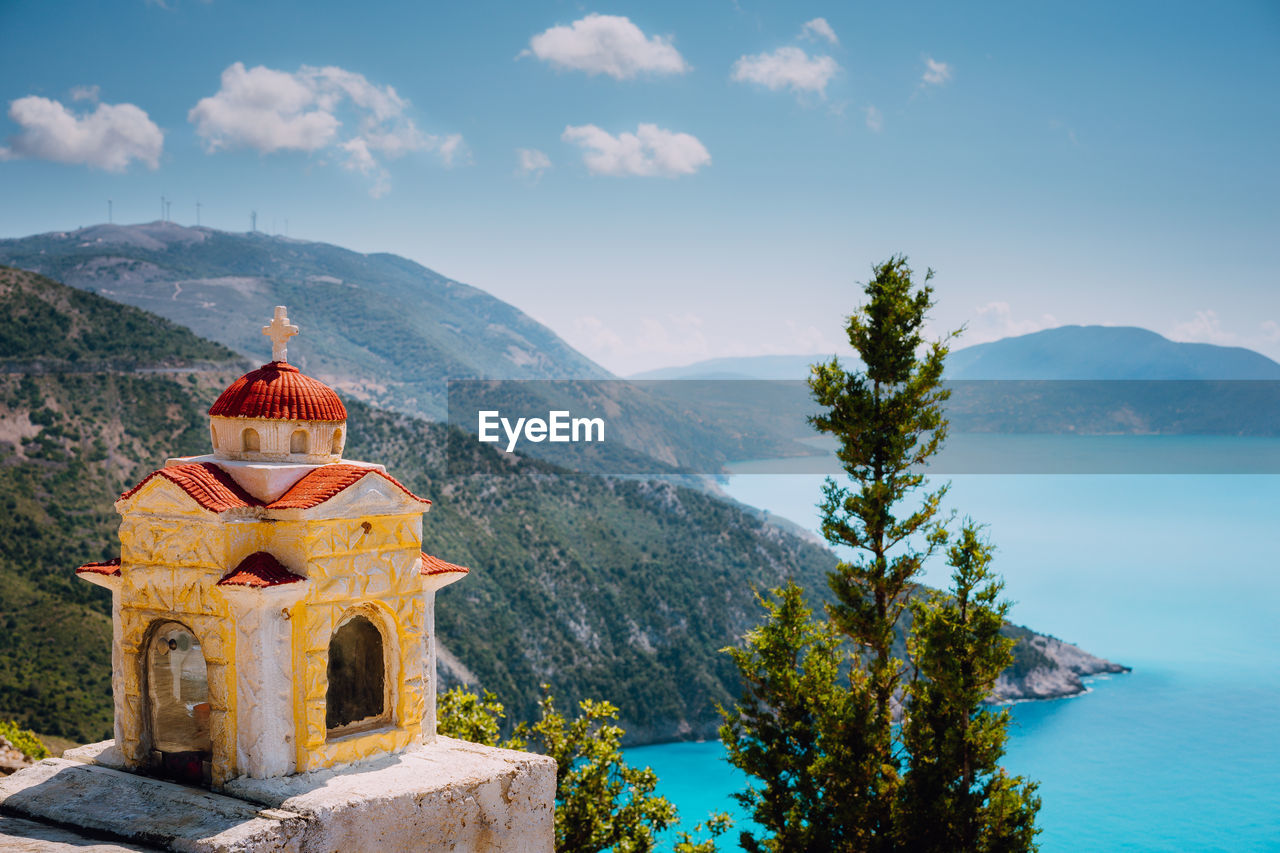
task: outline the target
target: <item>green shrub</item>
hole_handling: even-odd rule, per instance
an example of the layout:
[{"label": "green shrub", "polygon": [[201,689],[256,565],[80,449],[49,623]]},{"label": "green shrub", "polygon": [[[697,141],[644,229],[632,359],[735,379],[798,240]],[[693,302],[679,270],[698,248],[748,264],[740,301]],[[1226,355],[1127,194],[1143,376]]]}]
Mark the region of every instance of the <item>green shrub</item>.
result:
[{"label": "green shrub", "polygon": [[11,721],[0,720],[0,736],[8,740],[11,745],[33,761],[38,761],[48,757],[49,751],[33,732],[19,728],[15,722]]}]

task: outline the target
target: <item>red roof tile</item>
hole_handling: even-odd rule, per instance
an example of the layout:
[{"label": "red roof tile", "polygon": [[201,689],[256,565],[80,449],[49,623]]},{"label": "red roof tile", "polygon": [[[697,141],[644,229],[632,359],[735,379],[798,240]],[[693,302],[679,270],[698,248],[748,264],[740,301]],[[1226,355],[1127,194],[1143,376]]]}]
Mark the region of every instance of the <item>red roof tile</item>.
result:
[{"label": "red roof tile", "polygon": [[117,577],[121,575],[121,561],[118,557],[107,561],[99,562],[91,562],[81,566],[76,569],[77,574],[86,573]]},{"label": "red roof tile", "polygon": [[230,509],[261,506],[261,502],[251,496],[217,465],[210,463],[187,463],[160,469],[149,475],[136,486],[122,494],[121,500],[130,498],[155,477],[164,477],[179,486],[202,507],[213,512],[222,512]]},{"label": "red roof tile", "polygon": [[324,383],[301,374],[296,367],[284,362],[271,362],[239,378],[222,393],[209,410],[210,416],[320,421],[345,421],[347,417],[346,409],[337,394]]},{"label": "red roof tile", "polygon": [[[130,498],[155,477],[162,477],[178,485],[203,508],[218,513],[237,508],[262,507],[262,503],[244,490],[233,479],[214,463],[203,462],[174,465],[154,472],[121,496],[122,500]],[[431,501],[417,496],[392,477],[376,469],[344,463],[319,466],[306,475],[274,502],[264,506],[268,509],[311,509],[324,503],[367,475],[376,475],[393,484],[410,498],[425,505],[430,505]]]},{"label": "red roof tile", "polygon": [[425,552],[421,554],[420,566],[420,574],[425,575],[433,575],[453,573],[469,573],[469,569],[464,567],[449,563],[427,554]]},{"label": "red roof tile", "polygon": [[240,562],[238,566],[217,582],[221,586],[237,586],[259,588],[271,587],[302,581],[306,579],[291,572],[269,553],[260,551],[250,555]]},{"label": "red roof tile", "polygon": [[417,496],[392,477],[376,469],[343,463],[324,465],[306,475],[279,498],[269,505],[269,509],[307,509],[320,505],[355,483],[367,474],[375,474],[395,485],[413,500],[429,505],[431,501]]}]

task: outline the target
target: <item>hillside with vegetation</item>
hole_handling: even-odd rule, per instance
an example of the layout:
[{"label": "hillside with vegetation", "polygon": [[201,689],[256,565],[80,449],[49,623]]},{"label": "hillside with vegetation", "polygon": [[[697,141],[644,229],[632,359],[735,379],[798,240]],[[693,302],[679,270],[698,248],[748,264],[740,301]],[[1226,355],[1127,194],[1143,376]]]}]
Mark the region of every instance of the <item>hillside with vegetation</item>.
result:
[{"label": "hillside with vegetation", "polygon": [[363,254],[332,245],[251,232],[242,234],[156,221],[137,225],[104,225],[0,241],[0,264],[37,272],[64,283],[151,312],[202,334],[253,360],[262,358],[263,339],[250,318],[269,318],[274,305],[289,305],[305,324],[306,335],[290,343],[290,358],[304,371],[374,405],[442,419],[446,411],[444,379],[483,378],[526,379],[603,378],[610,375],[518,309],[478,289],[450,279],[409,260],[389,254]]},{"label": "hillside with vegetation", "polygon": [[116,555],[114,498],[170,452],[198,452],[207,436],[200,400],[237,375],[243,365],[226,348],[197,338],[161,318],[22,272],[0,268],[0,300],[6,320],[0,331],[0,629],[0,713],[38,731],[82,740],[98,738],[110,730],[110,623],[107,597],[74,577],[75,566]]},{"label": "hillside with vegetation", "polygon": [[[435,501],[424,523],[424,549],[474,570],[464,581],[441,591],[436,612],[443,682],[473,684],[496,692],[514,719],[531,718],[544,681],[565,704],[590,695],[616,702],[632,743],[712,735],[717,721],[714,705],[736,696],[739,687],[731,661],[719,650],[732,643],[759,617],[752,592],[792,577],[819,592],[836,558],[821,545],[703,492],[659,481],[582,475],[483,446],[448,427],[350,401],[348,456],[381,462],[409,487]],[[84,741],[110,736],[110,600],[104,590],[74,578],[76,565],[117,555],[115,497],[169,457],[207,452],[207,406],[245,367],[227,350],[140,312],[27,273],[3,269],[0,280],[43,320],[26,322],[27,334],[0,354],[8,372],[0,374],[0,623],[0,714],[37,731]],[[95,365],[131,364],[132,368],[84,370],[64,353],[69,328],[95,338]],[[1073,678],[1107,662],[1087,656],[1067,669],[1037,650],[1035,664]]]}]

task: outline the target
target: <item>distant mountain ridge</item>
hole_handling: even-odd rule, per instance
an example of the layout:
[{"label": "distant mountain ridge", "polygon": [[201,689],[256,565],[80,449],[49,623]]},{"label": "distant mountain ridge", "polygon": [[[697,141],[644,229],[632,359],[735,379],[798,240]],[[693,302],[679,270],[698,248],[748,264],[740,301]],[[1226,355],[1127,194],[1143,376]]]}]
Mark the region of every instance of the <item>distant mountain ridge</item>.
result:
[{"label": "distant mountain ridge", "polygon": [[446,409],[445,379],[486,378],[519,379],[608,378],[611,374],[516,308],[476,288],[454,281],[407,259],[389,254],[362,254],[333,245],[252,233],[233,233],[166,222],[131,225],[101,225],[0,241],[0,263],[37,272],[59,281],[159,315],[219,342],[259,364],[269,359],[269,346],[245,317],[269,318],[273,305],[284,304],[307,333],[290,346],[290,358],[307,371],[349,394],[383,407],[442,419]]},{"label": "distant mountain ridge", "polygon": [[[946,377],[955,380],[1280,380],[1280,364],[1253,350],[1202,343],[1175,342],[1141,327],[1069,325],[957,349],[948,356]],[[636,374],[633,379],[806,379],[811,364],[830,359],[830,355],[809,355],[775,355],[733,358],[721,358]]]},{"label": "distant mountain ridge", "polygon": [[960,349],[949,355],[947,377],[952,379],[1031,380],[1280,380],[1280,363],[1250,349],[1202,343],[1176,342],[1140,327],[1076,325],[1059,327]]},{"label": "distant mountain ridge", "polygon": [[807,378],[811,365],[820,361],[829,361],[832,355],[767,355],[740,357],[726,357],[704,360],[687,365],[662,368],[641,372],[628,377],[633,380],[719,380],[725,379],[778,380],[790,380]]}]

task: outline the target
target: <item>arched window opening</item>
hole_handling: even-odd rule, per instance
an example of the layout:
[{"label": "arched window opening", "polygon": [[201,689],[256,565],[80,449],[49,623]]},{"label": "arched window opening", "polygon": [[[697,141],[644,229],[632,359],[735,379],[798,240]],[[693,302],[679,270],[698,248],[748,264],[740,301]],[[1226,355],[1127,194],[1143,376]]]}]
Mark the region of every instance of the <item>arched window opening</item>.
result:
[{"label": "arched window opening", "polygon": [[146,688],[152,749],[161,755],[159,770],[165,775],[187,783],[198,784],[207,781],[207,767],[211,754],[209,689],[206,663],[199,641],[187,627],[177,622],[163,622],[153,630],[146,651]]},{"label": "arched window opening", "polygon": [[260,440],[258,432],[252,428],[245,428],[242,433],[242,449],[245,451],[256,452],[260,450]]},{"label": "arched window opening", "polygon": [[354,729],[376,726],[385,722],[387,715],[387,698],[383,638],[377,627],[364,615],[355,615],[339,626],[332,636],[329,646],[328,671],[328,691],[326,697],[326,727],[333,733],[341,734]]},{"label": "arched window opening", "polygon": [[216,428],[211,425],[210,429],[211,437],[211,441],[212,447],[216,450],[218,447],[218,433]]},{"label": "arched window opening", "polygon": [[290,452],[297,454],[304,454],[308,453],[309,443],[309,436],[306,430],[298,429],[293,432],[290,439]]},{"label": "arched window opening", "polygon": [[336,428],[333,434],[331,445],[331,454],[336,455],[340,455],[342,450],[342,428]]}]

